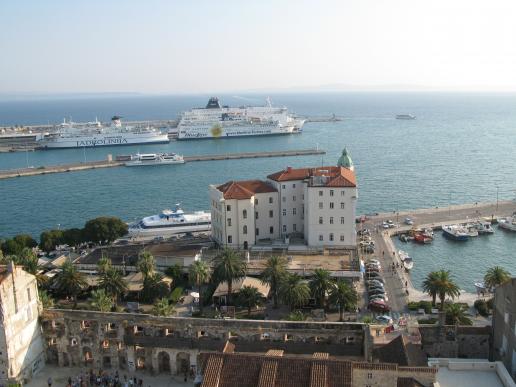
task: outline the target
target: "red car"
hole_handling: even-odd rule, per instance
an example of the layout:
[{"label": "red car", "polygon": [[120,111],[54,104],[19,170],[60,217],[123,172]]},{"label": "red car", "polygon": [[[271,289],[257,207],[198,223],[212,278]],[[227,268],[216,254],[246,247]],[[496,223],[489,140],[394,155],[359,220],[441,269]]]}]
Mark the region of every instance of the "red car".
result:
[{"label": "red car", "polygon": [[374,300],[370,302],[369,303],[369,309],[384,312],[390,311],[390,307],[384,301],[377,299],[379,300]]}]

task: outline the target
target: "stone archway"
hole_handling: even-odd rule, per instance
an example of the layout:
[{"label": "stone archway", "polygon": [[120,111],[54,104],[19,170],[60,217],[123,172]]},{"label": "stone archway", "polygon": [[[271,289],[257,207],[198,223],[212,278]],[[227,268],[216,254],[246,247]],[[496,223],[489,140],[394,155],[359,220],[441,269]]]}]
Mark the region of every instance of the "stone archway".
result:
[{"label": "stone archway", "polygon": [[159,372],[170,373],[171,371],[170,356],[168,352],[162,351],[158,353],[158,368]]},{"label": "stone archway", "polygon": [[187,374],[189,373],[190,367],[190,354],[185,352],[179,352],[176,356],[176,371],[178,375]]},{"label": "stone archway", "polygon": [[136,368],[140,370],[144,369],[146,368],[145,361],[146,360],[144,356],[138,356],[136,360]]},{"label": "stone archway", "polygon": [[85,363],[86,364],[93,363],[93,357],[91,348],[86,346],[87,347],[83,347],[83,359]]}]

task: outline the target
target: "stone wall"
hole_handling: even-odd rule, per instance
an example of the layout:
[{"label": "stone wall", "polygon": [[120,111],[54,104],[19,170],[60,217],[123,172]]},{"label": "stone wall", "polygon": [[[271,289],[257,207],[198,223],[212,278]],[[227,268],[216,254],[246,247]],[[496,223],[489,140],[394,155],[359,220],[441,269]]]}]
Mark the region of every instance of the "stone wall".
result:
[{"label": "stone wall", "polygon": [[423,326],[418,327],[421,334],[422,348],[428,357],[464,358],[489,359],[491,336],[491,331],[490,327],[442,326]]},{"label": "stone wall", "polygon": [[334,356],[348,356],[354,359],[364,360],[364,325],[360,323],[338,323],[203,319],[189,318],[166,318],[140,314],[116,313],[107,313],[72,310],[50,310],[44,310],[41,321],[47,345],[47,361],[62,366],[87,366],[98,368],[144,369],[153,372],[163,372],[178,373],[197,364],[197,356],[202,351],[222,351],[228,340],[235,345],[235,351],[254,351],[265,352],[270,348],[284,349],[286,353],[309,354],[316,352],[326,352]]}]

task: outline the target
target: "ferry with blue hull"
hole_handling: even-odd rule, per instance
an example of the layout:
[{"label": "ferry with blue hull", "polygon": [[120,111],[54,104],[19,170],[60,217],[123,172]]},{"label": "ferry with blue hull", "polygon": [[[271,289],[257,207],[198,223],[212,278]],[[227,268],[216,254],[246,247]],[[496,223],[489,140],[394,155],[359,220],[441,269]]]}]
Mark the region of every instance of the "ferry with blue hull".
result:
[{"label": "ferry with blue hull", "polygon": [[470,237],[468,230],[463,227],[459,225],[444,225],[442,226],[443,236],[448,239],[458,241],[467,241]]},{"label": "ferry with blue hull", "polygon": [[90,147],[109,146],[155,144],[167,143],[171,142],[166,133],[162,133],[155,128],[143,127],[123,126],[121,122],[121,117],[113,116],[111,125],[105,126],[97,120],[93,123],[79,124],[71,122],[64,122],[56,132],[46,134],[36,145],[43,149],[68,148],[81,148]]}]

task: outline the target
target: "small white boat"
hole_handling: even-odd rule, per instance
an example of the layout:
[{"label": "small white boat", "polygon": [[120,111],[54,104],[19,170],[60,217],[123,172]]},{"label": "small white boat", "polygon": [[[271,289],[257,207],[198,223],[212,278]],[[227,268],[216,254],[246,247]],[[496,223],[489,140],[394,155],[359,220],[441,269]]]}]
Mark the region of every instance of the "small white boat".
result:
[{"label": "small white boat", "polygon": [[183,156],[172,153],[162,153],[158,154],[137,154],[131,157],[131,161],[125,163],[126,166],[139,166],[158,165],[181,164],[185,163]]},{"label": "small white boat", "polygon": [[498,219],[498,224],[499,228],[500,228],[511,231],[516,231],[516,215],[512,214],[514,215],[511,217],[502,218]]},{"label": "small white boat", "polygon": [[472,224],[472,226],[477,230],[479,234],[493,234],[494,232],[494,230],[490,222],[486,221],[478,221]]},{"label": "small white boat", "polygon": [[413,259],[411,257],[407,256],[403,261],[403,265],[406,270],[408,271],[412,269],[414,264]]},{"label": "small white boat", "polygon": [[398,114],[400,115],[396,115],[396,119],[401,120],[413,120],[417,118],[413,115],[409,114]]},{"label": "small white boat", "polygon": [[409,257],[408,253],[402,250],[399,250],[398,253],[399,256],[401,261],[405,260],[408,256]]},{"label": "small white boat", "polygon": [[483,281],[479,281],[474,283],[477,293],[483,293],[487,292],[487,289]]}]

